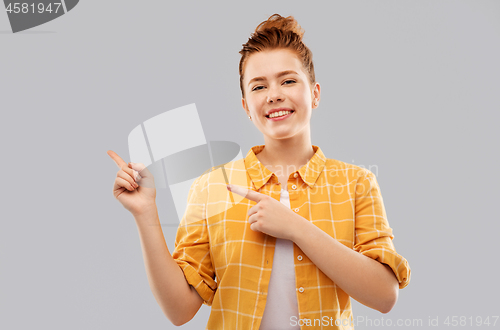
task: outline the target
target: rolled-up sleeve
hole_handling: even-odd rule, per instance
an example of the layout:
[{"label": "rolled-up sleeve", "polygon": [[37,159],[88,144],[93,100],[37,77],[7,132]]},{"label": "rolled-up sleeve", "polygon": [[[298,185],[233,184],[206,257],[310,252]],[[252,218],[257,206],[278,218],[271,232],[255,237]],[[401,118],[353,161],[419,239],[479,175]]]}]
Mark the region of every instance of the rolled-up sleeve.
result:
[{"label": "rolled-up sleeve", "polygon": [[206,182],[203,175],[194,181],[189,192],[186,210],[177,231],[175,243],[175,249],[172,255],[175,260],[181,268],[188,283],[194,287],[203,300],[206,305],[211,306],[217,286],[215,279],[215,273],[210,252],[210,246],[206,215],[207,187]]},{"label": "rolled-up sleeve", "polygon": [[407,260],[396,252],[392,240],[394,237],[388,222],[379,186],[375,176],[371,171],[363,169],[359,173],[356,186],[355,199],[355,241],[354,250],[362,254],[389,266],[393,271],[399,283],[400,290],[409,284],[411,271]]}]

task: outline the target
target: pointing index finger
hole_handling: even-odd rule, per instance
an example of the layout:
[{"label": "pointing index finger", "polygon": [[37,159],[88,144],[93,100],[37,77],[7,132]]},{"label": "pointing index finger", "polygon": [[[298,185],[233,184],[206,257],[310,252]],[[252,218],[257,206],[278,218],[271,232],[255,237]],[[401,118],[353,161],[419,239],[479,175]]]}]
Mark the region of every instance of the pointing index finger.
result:
[{"label": "pointing index finger", "polygon": [[121,168],[125,165],[126,166],[127,164],[120,156],[113,151],[112,150],[108,150],[107,153],[114,161],[119,168]]},{"label": "pointing index finger", "polygon": [[253,201],[258,202],[262,199],[262,194],[258,192],[239,186],[238,185],[228,184],[227,186],[228,190],[241,196]]}]

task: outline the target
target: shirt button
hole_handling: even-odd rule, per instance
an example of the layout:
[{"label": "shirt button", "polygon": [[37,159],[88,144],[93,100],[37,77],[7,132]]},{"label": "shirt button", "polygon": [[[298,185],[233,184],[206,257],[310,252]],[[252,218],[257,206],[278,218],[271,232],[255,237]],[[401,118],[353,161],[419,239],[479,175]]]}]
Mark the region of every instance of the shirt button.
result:
[{"label": "shirt button", "polygon": [[295,208],[294,211],[298,213],[299,212],[299,208]]},{"label": "shirt button", "polygon": [[298,255],[297,258],[300,262],[303,258],[301,255]]},{"label": "shirt button", "polygon": [[299,177],[298,176],[297,172],[296,174],[295,172],[293,176],[295,177],[293,178],[295,178]]},{"label": "shirt button", "polygon": [[298,187],[295,185],[290,186],[293,188],[291,189],[296,189]]},{"label": "shirt button", "polygon": [[304,288],[302,287],[300,287],[299,290],[300,293],[303,293],[304,292]]}]

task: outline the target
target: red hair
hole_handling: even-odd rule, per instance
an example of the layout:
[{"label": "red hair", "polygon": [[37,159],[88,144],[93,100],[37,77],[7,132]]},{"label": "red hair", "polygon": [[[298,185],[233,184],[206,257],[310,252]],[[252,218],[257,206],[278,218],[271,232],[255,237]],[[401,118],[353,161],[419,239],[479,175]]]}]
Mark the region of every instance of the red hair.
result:
[{"label": "red hair", "polygon": [[239,64],[240,88],[244,97],[243,81],[244,77],[244,66],[249,56],[254,53],[267,50],[282,49],[288,49],[293,51],[302,62],[304,70],[308,76],[311,85],[315,83],[315,76],[311,50],[302,42],[304,31],[292,16],[284,17],[278,14],[274,14],[265,21],[259,24],[249,39],[247,43],[243,44],[243,49],[239,52],[242,56]]}]

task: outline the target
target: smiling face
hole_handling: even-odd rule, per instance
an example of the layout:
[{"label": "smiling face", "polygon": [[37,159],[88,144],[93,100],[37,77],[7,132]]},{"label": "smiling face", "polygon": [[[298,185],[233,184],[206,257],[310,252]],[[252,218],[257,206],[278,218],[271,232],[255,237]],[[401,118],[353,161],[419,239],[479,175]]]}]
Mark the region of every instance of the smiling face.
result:
[{"label": "smiling face", "polygon": [[[320,94],[320,87],[318,83],[311,85],[300,61],[293,51],[285,49],[278,49],[254,53],[248,57],[245,66],[243,84],[245,96],[242,100],[242,105],[256,127],[262,132],[267,143],[271,139],[310,138],[310,121],[312,109],[318,106]],[[292,112],[281,117],[269,118],[268,114],[278,109],[285,111]]]}]

